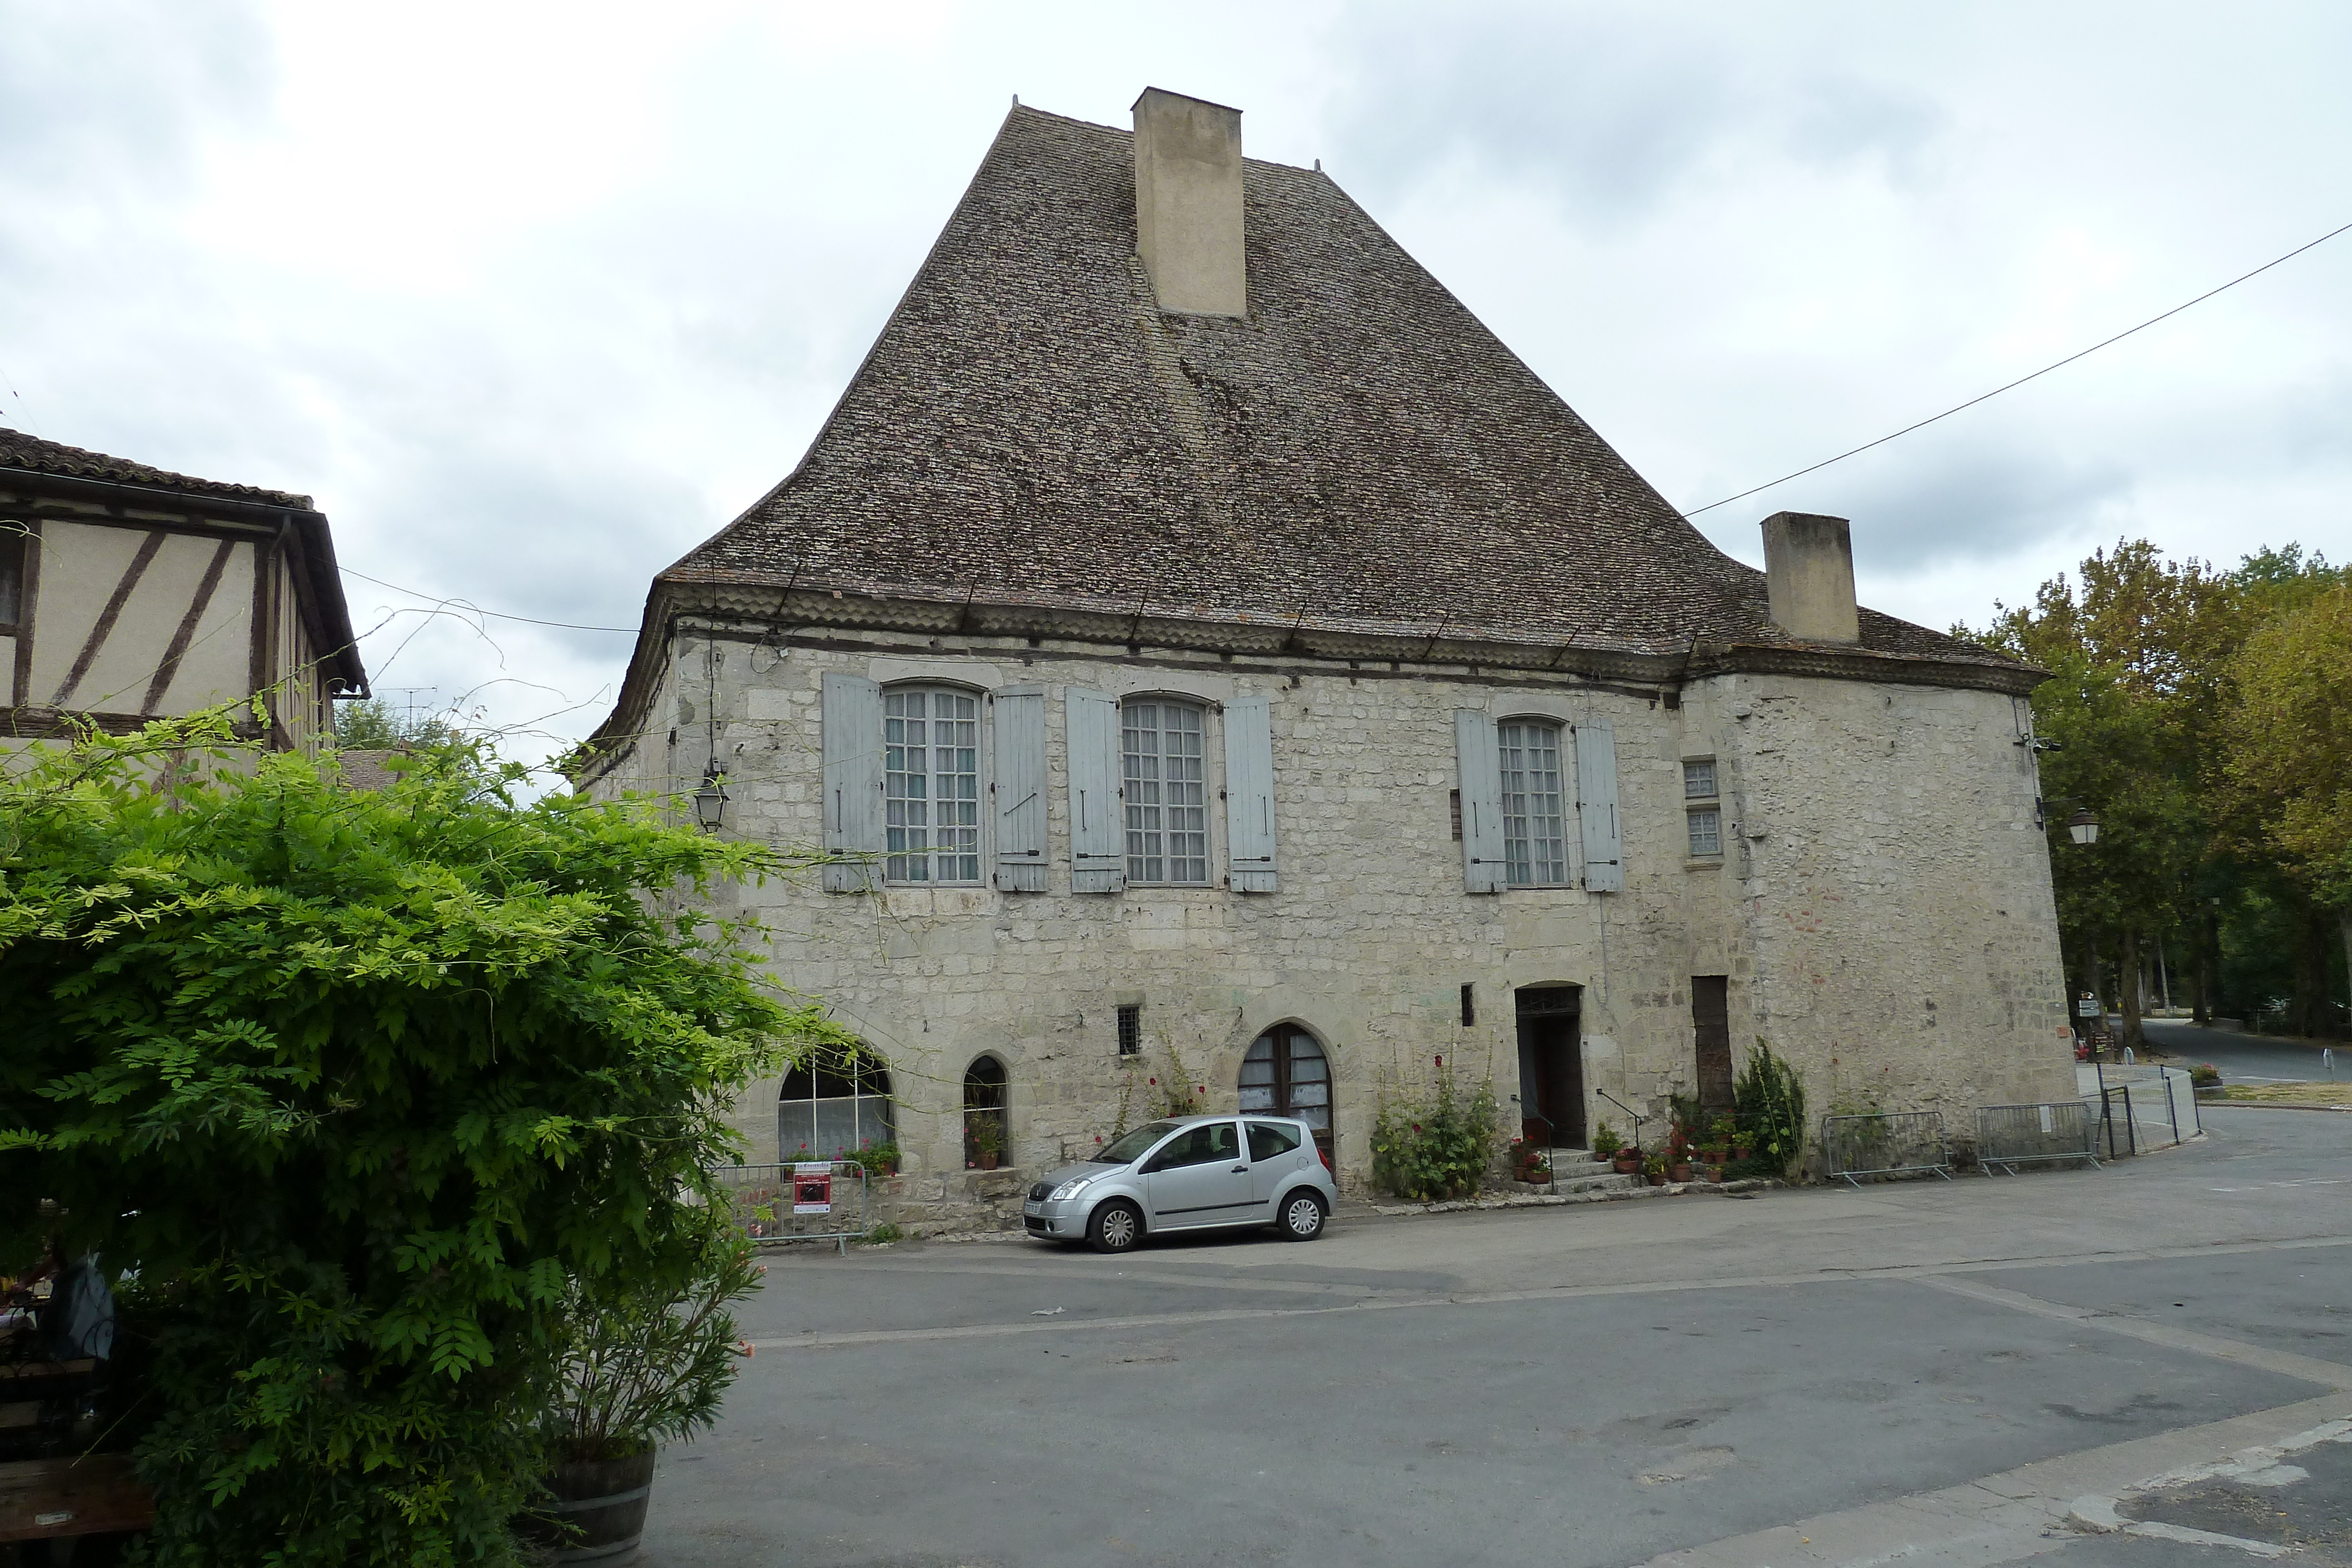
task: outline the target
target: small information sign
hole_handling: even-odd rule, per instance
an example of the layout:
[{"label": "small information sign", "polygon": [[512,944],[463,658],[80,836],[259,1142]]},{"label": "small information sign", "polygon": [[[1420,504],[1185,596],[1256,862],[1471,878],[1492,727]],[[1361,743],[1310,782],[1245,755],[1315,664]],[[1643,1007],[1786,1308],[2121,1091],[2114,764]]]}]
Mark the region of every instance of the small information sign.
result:
[{"label": "small information sign", "polygon": [[793,1177],[793,1212],[797,1215],[826,1214],[831,1212],[832,1166],[830,1162],[803,1162],[794,1164]]}]

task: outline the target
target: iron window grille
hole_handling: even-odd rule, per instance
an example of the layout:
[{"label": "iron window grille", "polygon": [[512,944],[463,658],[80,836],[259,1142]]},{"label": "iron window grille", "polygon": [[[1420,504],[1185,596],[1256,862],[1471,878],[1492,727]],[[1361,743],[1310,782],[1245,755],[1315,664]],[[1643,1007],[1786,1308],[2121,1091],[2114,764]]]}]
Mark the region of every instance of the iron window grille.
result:
[{"label": "iron window grille", "polygon": [[1141,1054],[1139,1005],[1121,1005],[1117,1009],[1117,1035],[1118,1054],[1123,1057],[1137,1056]]}]

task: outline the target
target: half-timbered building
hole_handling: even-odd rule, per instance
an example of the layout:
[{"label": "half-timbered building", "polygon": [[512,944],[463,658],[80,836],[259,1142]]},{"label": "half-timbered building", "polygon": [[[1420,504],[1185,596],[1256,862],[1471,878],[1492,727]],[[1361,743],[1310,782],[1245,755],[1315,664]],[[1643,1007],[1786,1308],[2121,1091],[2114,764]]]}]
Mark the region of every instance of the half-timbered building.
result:
[{"label": "half-timbered building", "polygon": [[331,704],[337,695],[364,695],[367,687],[335,561],[329,523],[307,497],[194,477],[0,429],[0,675],[9,682],[10,700],[0,711],[0,745],[56,735],[72,715],[121,733],[152,719],[257,698],[262,717],[238,716],[239,731],[269,748],[310,747],[331,730]]}]

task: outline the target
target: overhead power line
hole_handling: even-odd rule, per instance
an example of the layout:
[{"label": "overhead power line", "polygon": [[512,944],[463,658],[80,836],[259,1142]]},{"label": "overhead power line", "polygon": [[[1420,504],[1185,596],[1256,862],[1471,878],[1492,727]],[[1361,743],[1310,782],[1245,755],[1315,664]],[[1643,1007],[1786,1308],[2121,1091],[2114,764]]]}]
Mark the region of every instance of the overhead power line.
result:
[{"label": "overhead power line", "polygon": [[1687,519],[1821,470],[1934,423],[2047,374],[2158,324],[2351,230],[2348,223],[2160,314],[2032,372],[1901,429],[1764,484],[1684,513]]},{"label": "overhead power line", "polygon": [[465,600],[425,593],[368,576],[347,567],[338,567],[343,574],[415,598],[432,601],[438,606],[456,606],[468,612],[497,619],[556,628],[634,635],[640,630],[635,627],[616,627],[562,622],[483,609]]}]

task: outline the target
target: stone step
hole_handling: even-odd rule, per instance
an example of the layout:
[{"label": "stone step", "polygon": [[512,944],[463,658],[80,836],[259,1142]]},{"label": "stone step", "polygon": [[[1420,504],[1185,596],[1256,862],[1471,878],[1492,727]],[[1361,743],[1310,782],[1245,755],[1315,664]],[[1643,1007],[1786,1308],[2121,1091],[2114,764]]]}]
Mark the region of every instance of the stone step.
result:
[{"label": "stone step", "polygon": [[1556,1166],[1557,1183],[1530,1184],[1510,1181],[1499,1183],[1499,1189],[1516,1194],[1540,1195],[1554,1192],[1564,1195],[1625,1189],[1644,1185],[1642,1176],[1614,1175],[1604,1166],[1596,1166],[1592,1170],[1574,1175]]}]

